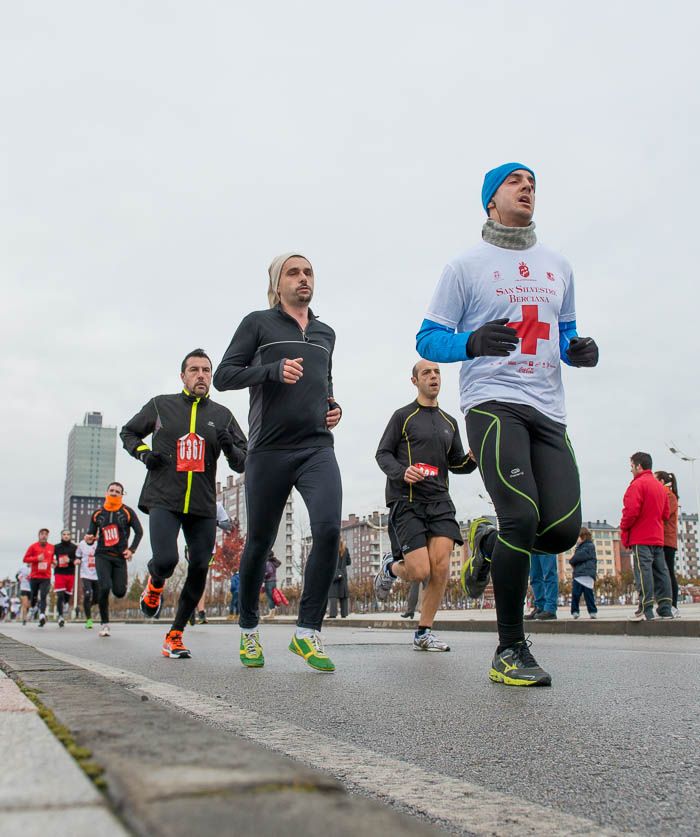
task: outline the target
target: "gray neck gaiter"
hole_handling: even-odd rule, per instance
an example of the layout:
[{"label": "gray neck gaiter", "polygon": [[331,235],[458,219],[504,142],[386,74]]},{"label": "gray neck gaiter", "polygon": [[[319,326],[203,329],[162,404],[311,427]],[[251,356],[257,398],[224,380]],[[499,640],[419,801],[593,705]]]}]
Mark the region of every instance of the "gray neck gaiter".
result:
[{"label": "gray neck gaiter", "polygon": [[482,239],[488,243],[501,248],[515,250],[524,250],[532,247],[536,244],[535,223],[531,222],[527,227],[506,227],[489,218],[482,228]]}]

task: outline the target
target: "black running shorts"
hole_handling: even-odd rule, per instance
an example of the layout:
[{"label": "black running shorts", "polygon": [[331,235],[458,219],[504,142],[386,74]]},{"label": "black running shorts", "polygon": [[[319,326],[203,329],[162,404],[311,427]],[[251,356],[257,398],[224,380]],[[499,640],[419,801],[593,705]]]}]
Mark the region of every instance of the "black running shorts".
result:
[{"label": "black running shorts", "polygon": [[440,536],[449,538],[459,544],[463,543],[459,526],[456,520],[456,511],[452,501],[446,500],[430,503],[409,502],[405,500],[397,500],[391,507],[388,525],[393,555],[404,554],[425,547],[430,537]]}]

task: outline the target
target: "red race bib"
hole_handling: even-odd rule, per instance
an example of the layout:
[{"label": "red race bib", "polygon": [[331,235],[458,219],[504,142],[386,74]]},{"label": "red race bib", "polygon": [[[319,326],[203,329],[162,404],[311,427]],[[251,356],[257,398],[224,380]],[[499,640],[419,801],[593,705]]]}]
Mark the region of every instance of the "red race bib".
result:
[{"label": "red race bib", "polygon": [[69,561],[68,556],[64,555],[60,555],[58,559],[58,566],[60,567],[64,567],[68,566]]},{"label": "red race bib", "polygon": [[41,571],[45,571],[48,567],[48,563],[45,561],[39,561],[37,565],[38,570]]},{"label": "red race bib", "polygon": [[119,530],[117,525],[113,524],[110,524],[102,528],[103,539],[105,546],[110,547],[115,546],[119,541]]},{"label": "red race bib", "polygon": [[87,566],[90,570],[95,568],[95,555],[93,550],[92,552],[88,554],[87,562]]},{"label": "red race bib", "polygon": [[194,433],[190,433],[178,439],[177,444],[177,472],[204,472],[205,468],[204,458],[205,456],[205,442],[204,438]]}]

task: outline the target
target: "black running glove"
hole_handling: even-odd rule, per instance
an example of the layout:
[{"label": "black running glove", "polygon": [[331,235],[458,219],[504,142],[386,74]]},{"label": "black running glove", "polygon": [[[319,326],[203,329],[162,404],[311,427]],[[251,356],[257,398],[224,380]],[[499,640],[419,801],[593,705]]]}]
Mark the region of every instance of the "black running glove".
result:
[{"label": "black running glove", "polygon": [[574,367],[594,367],[598,364],[599,356],[599,350],[595,341],[591,338],[573,337],[570,342],[567,352],[568,359]]},{"label": "black running glove", "polygon": [[164,466],[167,462],[166,457],[161,453],[154,452],[150,450],[146,450],[141,453],[139,457],[149,471],[157,469]]},{"label": "black running glove", "polygon": [[471,358],[482,356],[496,356],[505,357],[515,350],[518,340],[516,329],[506,326],[509,318],[504,318],[488,322],[471,333],[467,343],[467,356]]}]

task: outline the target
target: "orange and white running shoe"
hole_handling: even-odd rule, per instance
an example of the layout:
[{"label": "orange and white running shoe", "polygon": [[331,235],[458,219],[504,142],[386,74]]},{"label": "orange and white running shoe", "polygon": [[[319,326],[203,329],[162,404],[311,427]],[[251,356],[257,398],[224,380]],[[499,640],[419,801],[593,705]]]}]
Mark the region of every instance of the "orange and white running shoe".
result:
[{"label": "orange and white running shoe", "polygon": [[171,658],[191,658],[191,651],[183,644],[183,632],[178,630],[171,630],[166,634],[162,648],[162,652],[163,656]]},{"label": "orange and white running shoe", "polygon": [[156,618],[160,613],[162,601],[161,600],[162,594],[164,587],[158,588],[154,587],[150,576],[140,599],[140,607],[142,614],[148,618]]}]

